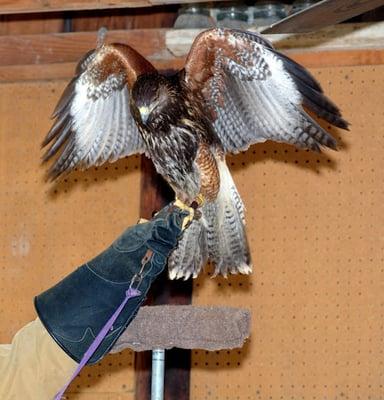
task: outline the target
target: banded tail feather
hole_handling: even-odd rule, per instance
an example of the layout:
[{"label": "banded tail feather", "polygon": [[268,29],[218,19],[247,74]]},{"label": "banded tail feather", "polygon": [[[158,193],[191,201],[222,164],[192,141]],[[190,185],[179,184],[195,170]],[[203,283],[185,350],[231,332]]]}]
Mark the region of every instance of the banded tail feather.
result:
[{"label": "banded tail feather", "polygon": [[209,258],[215,265],[214,275],[243,274],[249,274],[252,270],[249,247],[245,229],[244,206],[225,161],[218,161],[220,176],[220,191],[215,201],[207,203],[200,209],[202,214],[200,220],[194,220],[190,227],[185,231],[177,247],[171,255],[168,263],[170,279],[187,279],[191,277],[197,277],[201,270],[206,264]]}]

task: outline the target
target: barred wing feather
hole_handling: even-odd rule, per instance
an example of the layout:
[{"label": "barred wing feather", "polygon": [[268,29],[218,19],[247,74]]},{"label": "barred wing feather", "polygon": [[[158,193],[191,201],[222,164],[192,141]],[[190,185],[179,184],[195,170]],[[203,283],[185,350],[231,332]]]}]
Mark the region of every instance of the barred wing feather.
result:
[{"label": "barred wing feather", "polygon": [[300,147],[319,150],[321,146],[336,148],[336,140],[320,126],[304,109],[307,109],[337,127],[347,129],[348,123],[343,119],[339,110],[324,94],[318,82],[301,66],[286,56],[274,50],[271,44],[259,35],[252,33],[226,29],[211,29],[200,34],[196,39],[187,58],[185,69],[185,82],[206,101],[215,130],[220,138],[226,152],[236,153],[245,150],[252,144],[269,140],[290,143]]},{"label": "barred wing feather", "polygon": [[145,151],[144,143],[139,133],[135,122],[131,114],[129,104],[129,88],[127,82],[127,71],[123,66],[126,61],[124,53],[116,50],[126,49],[123,45],[109,45],[88,53],[84,59],[80,62],[77,68],[78,75],[71,81],[65,90],[53,114],[55,121],[43,142],[43,146],[50,145],[43,157],[44,162],[57,155],[55,160],[49,171],[50,178],[55,179],[62,173],[72,170],[77,167],[81,169],[99,165],[108,161],[112,162],[125,156],[135,153],[141,153]]}]

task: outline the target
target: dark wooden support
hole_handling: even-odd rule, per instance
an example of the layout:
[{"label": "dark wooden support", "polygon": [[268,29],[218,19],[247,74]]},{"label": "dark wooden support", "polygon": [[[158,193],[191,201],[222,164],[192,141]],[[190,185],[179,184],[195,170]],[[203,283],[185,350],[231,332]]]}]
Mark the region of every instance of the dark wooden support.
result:
[{"label": "dark wooden support", "polygon": [[4,1],[4,0],[0,2],[0,14],[14,14],[39,13],[65,11],[94,10],[119,9],[127,8],[150,7],[162,5],[199,2],[201,0],[112,0],[80,0],[51,0],[47,1],[37,0],[20,0]]},{"label": "dark wooden support", "polygon": [[[88,51],[95,47],[97,32],[77,32],[10,35],[1,34],[6,32],[0,24],[0,82],[37,80],[68,79],[72,78],[77,61]],[[295,35],[277,40],[271,35],[269,39],[274,40],[278,49],[285,52],[296,61],[308,68],[312,67],[316,68],[340,66],[371,65],[383,65],[384,57],[382,30],[381,23],[375,25],[365,24],[343,24],[318,34],[309,35]],[[107,42],[115,42],[126,43],[135,48],[155,66],[159,70],[169,69],[178,70],[183,68],[187,55],[198,30],[146,29],[138,29],[124,30],[108,30]],[[71,29],[70,24],[66,23],[66,30]],[[360,32],[360,36],[356,36],[356,32]]]},{"label": "dark wooden support", "polygon": [[[173,349],[166,352],[165,381],[165,400],[189,400],[189,392],[191,352],[189,350]],[[166,204],[173,200],[174,196],[173,192],[165,182],[156,172],[151,161],[143,156],[142,159],[141,208],[141,217],[150,219],[154,211],[160,210]],[[149,293],[147,304],[155,305],[164,304],[176,304],[183,305],[191,303],[192,289],[192,281],[169,281],[167,277],[167,271],[165,271],[153,285]],[[151,374],[151,352],[136,353],[135,363],[136,381],[135,400],[150,400]]]}]

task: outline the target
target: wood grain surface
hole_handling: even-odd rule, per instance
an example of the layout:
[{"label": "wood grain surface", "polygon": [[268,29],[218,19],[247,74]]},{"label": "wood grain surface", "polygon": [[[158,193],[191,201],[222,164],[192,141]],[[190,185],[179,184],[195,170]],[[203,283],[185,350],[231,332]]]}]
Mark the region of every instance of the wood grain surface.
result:
[{"label": "wood grain surface", "polygon": [[[0,36],[0,81],[59,79],[67,79],[72,77],[77,61],[89,50],[95,47],[97,32],[77,32],[46,34],[20,35]],[[384,23],[374,24],[354,24],[350,26],[336,27],[315,35],[276,35],[272,38],[276,47],[307,67],[317,67],[363,65],[379,65],[383,63],[384,57]],[[144,29],[114,30],[108,32],[106,42],[116,42],[127,43],[139,51],[146,57],[159,69],[179,69],[183,67],[185,58],[195,37],[199,31],[194,30]]]},{"label": "wood grain surface", "polygon": [[[191,354],[190,350],[178,349],[166,350],[165,357],[165,383],[164,387],[165,399],[170,400],[189,400],[190,364]],[[141,164],[142,168],[141,193],[141,215],[145,218],[149,219],[153,214],[175,198],[172,191],[162,178],[157,174],[151,161],[143,156]],[[154,283],[151,288],[148,297],[147,304],[151,305],[170,304],[183,305],[190,304],[192,300],[192,281],[168,281],[168,271],[166,270]],[[135,400],[151,400],[151,351],[135,353],[136,388],[135,395]]]},{"label": "wood grain surface", "polygon": [[127,8],[150,7],[158,5],[188,3],[198,2],[198,0],[117,0],[100,0],[96,1],[92,0],[22,0],[2,0],[0,4],[0,14],[32,13],[41,12],[69,11],[78,10],[98,10],[118,8]]}]

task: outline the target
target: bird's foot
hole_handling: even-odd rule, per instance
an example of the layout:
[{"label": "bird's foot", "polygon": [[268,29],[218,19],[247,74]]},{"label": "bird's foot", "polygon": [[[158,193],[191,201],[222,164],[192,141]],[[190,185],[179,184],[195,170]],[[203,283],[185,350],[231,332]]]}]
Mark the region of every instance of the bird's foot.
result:
[{"label": "bird's foot", "polygon": [[193,208],[189,206],[177,197],[176,198],[173,204],[177,207],[183,210],[189,211],[190,208]]},{"label": "bird's foot", "polygon": [[189,214],[183,221],[182,226],[182,230],[183,230],[191,223],[195,216],[196,211],[194,209],[183,202],[178,198],[176,196],[176,199],[173,205],[179,208],[188,212]]}]

